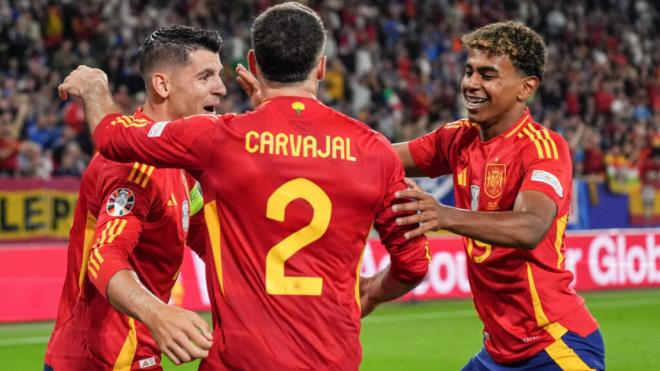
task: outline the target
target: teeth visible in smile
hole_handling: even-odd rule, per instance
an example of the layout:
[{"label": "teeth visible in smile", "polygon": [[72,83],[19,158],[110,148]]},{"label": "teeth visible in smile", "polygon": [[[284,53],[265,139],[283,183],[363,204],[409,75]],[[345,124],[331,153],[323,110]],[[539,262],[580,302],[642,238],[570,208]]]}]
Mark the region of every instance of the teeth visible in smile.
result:
[{"label": "teeth visible in smile", "polygon": [[469,103],[478,104],[486,102],[488,100],[485,98],[479,98],[471,97],[467,97],[466,100]]}]

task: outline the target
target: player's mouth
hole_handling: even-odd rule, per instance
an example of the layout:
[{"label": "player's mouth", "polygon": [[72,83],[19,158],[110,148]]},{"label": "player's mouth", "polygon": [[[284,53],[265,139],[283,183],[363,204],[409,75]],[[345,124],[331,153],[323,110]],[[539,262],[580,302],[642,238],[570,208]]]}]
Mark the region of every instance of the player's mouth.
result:
[{"label": "player's mouth", "polygon": [[480,108],[487,104],[487,102],[490,100],[487,98],[472,96],[465,95],[464,97],[465,101],[465,105],[466,109],[471,110],[475,110]]},{"label": "player's mouth", "polygon": [[203,107],[203,110],[207,113],[212,114],[216,114],[216,107],[213,105],[207,105]]}]

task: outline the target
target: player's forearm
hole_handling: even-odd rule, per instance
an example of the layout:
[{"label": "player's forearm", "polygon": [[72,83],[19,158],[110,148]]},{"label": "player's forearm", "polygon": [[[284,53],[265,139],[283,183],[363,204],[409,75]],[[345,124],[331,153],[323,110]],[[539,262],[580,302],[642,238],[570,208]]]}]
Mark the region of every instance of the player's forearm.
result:
[{"label": "player's forearm", "polygon": [[381,303],[393,300],[405,294],[414,288],[418,284],[407,284],[399,281],[391,274],[389,265],[388,267],[379,272],[375,276],[368,278],[362,278],[362,294],[367,296],[372,300],[378,303]]},{"label": "player's forearm", "polygon": [[427,176],[418,167],[413,158],[411,154],[408,146],[408,142],[394,143],[393,146],[401,160],[403,164],[406,176],[411,177],[418,177]]},{"label": "player's forearm", "polygon": [[149,326],[150,319],[157,314],[158,310],[165,304],[142,285],[134,271],[124,269],[117,272],[110,279],[107,286],[107,297],[110,303],[118,310],[132,317],[141,321]]},{"label": "player's forearm", "polygon": [[98,81],[93,81],[86,85],[81,95],[86,117],[89,124],[90,133],[93,133],[95,129],[104,117],[113,113],[121,113],[121,110],[114,102],[108,86],[105,81],[100,80]]},{"label": "player's forearm", "polygon": [[532,213],[517,211],[495,212],[473,212],[444,206],[444,229],[470,238],[494,245],[505,246],[527,249],[533,249],[547,233],[549,226],[544,223],[542,219]]}]

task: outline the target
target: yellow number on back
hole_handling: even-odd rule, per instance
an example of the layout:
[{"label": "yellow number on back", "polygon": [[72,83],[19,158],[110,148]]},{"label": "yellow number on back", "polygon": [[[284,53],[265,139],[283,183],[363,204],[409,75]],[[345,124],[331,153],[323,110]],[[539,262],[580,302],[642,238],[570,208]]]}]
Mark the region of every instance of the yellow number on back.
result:
[{"label": "yellow number on back", "polygon": [[297,295],[318,296],[322,294],[323,281],[321,277],[285,276],[285,262],[301,249],[319,239],[326,232],[330,222],[332,203],[328,196],[319,186],[307,179],[298,178],[290,181],[279,187],[268,199],[266,216],[270,219],[283,222],[285,217],[286,206],[293,201],[300,198],[306,201],[311,205],[313,212],[312,219],[308,225],[293,233],[278,243],[269,250],[266,257],[266,290],[269,295]]}]

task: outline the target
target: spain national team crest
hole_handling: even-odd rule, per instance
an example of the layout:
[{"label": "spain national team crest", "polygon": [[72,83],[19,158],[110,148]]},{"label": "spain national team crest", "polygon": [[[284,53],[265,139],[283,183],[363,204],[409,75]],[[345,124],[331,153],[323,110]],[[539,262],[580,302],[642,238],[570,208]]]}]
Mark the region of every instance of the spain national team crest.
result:
[{"label": "spain national team crest", "polygon": [[484,190],[487,196],[491,198],[497,198],[502,194],[504,186],[506,179],[506,164],[492,163],[487,163],[485,170],[485,181]]},{"label": "spain national team crest", "polygon": [[106,206],[106,210],[109,215],[115,217],[124,216],[130,213],[134,206],[135,202],[135,198],[134,194],[130,189],[124,188],[118,188],[112,192],[109,198]]}]

